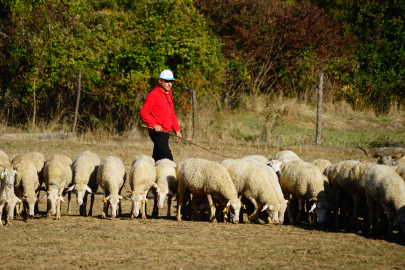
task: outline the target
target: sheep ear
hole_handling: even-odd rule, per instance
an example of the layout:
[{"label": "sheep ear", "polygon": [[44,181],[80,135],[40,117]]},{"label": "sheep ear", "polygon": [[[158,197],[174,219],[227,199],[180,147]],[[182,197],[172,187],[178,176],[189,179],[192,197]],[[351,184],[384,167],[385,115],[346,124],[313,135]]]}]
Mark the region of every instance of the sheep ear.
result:
[{"label": "sheep ear", "polygon": [[119,198],[120,200],[125,199],[123,196],[119,195]]},{"label": "sheep ear", "polygon": [[316,207],[316,203],[314,203],[309,211],[310,214]]},{"label": "sheep ear", "polygon": [[59,198],[62,202],[66,203],[65,202],[62,196],[60,196]]},{"label": "sheep ear", "polygon": [[317,202],[319,200],[317,198],[313,197],[314,198],[309,199],[309,201],[313,201]]},{"label": "sheep ear", "polygon": [[268,205],[266,204],[261,211],[261,212],[265,211],[268,207]]},{"label": "sheep ear", "polygon": [[169,195],[174,197],[176,195],[171,191],[169,189],[168,194]]},{"label": "sheep ear", "polygon": [[92,194],[92,190],[86,185],[85,187],[86,191],[87,191]]},{"label": "sheep ear", "polygon": [[21,201],[16,195],[15,197],[17,201],[17,203],[20,203]]},{"label": "sheep ear", "polygon": [[72,191],[74,189],[75,185],[73,185],[66,191],[68,192]]},{"label": "sheep ear", "polygon": [[158,188],[158,186],[155,182],[154,184],[153,182],[152,187],[157,188]]},{"label": "sheep ear", "polygon": [[44,199],[48,197],[48,193],[44,194],[41,198],[42,199]]},{"label": "sheep ear", "polygon": [[230,201],[229,200],[226,206],[227,207],[231,206],[230,205]]},{"label": "sheep ear", "polygon": [[110,198],[110,196],[108,196],[104,199],[107,200],[111,199]]},{"label": "sheep ear", "polygon": [[287,205],[289,203],[291,202],[288,200],[286,200]]}]

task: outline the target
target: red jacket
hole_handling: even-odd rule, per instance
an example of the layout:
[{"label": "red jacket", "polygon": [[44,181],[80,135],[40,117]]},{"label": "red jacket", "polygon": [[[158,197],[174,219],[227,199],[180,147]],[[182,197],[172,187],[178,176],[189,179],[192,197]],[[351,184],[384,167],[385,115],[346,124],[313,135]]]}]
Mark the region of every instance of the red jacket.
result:
[{"label": "red jacket", "polygon": [[[172,94],[172,90],[169,90],[167,95],[164,90],[157,85],[148,95],[144,104],[140,112],[141,119],[150,127],[154,127],[156,125],[162,126],[163,130],[169,131],[173,128],[174,132],[180,131],[179,125],[174,110]],[[153,130],[149,130],[149,132],[154,132]]]}]

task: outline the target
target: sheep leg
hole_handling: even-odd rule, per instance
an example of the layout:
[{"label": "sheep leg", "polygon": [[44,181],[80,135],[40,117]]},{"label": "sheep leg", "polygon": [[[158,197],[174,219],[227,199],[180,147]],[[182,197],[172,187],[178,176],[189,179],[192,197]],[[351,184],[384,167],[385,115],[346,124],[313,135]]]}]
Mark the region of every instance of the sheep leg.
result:
[{"label": "sheep leg", "polygon": [[303,207],[303,203],[304,199],[300,198],[298,198],[299,207],[298,208],[298,215],[296,221],[298,223],[300,222],[301,214],[304,210]]},{"label": "sheep leg", "polygon": [[3,226],[1,218],[2,218],[3,211],[4,205],[4,203],[1,203],[0,206],[0,226]]},{"label": "sheep leg", "polygon": [[370,208],[369,215],[369,235],[370,237],[373,233],[376,222],[374,222],[376,218],[376,206],[377,206],[375,201],[371,199],[368,198],[367,200],[367,204],[368,204]]},{"label": "sheep leg", "polygon": [[72,191],[71,191],[69,192],[68,193],[68,202],[67,215],[71,215],[71,197]]},{"label": "sheep leg", "polygon": [[51,204],[49,200],[47,200],[47,217],[50,217],[51,215],[50,211],[51,209]]},{"label": "sheep leg", "polygon": [[253,222],[257,224],[259,223],[258,220],[258,211],[259,207],[255,199],[251,198],[247,198],[251,201],[255,208],[254,207],[254,212],[248,217],[249,221],[255,221]]},{"label": "sheep leg", "polygon": [[118,202],[118,215],[117,216],[121,217],[122,215],[121,200]]},{"label": "sheep leg", "polygon": [[171,212],[170,214],[171,209],[171,205],[173,196],[168,195],[167,202],[167,218],[170,219],[171,217]]},{"label": "sheep leg", "polygon": [[107,203],[107,199],[106,201],[104,196],[103,205],[102,219],[106,218],[108,213]]},{"label": "sheep leg", "polygon": [[82,206],[83,206],[82,216],[86,217],[87,215],[87,204],[88,192],[86,191],[83,198],[83,202]]},{"label": "sheep leg", "polygon": [[200,221],[198,213],[197,204],[197,196],[194,196],[194,194],[191,201],[192,209],[192,214],[193,212],[192,217],[193,215],[192,220],[199,221]]},{"label": "sheep leg", "polygon": [[389,228],[389,238],[392,239],[393,235],[393,221],[394,217],[390,212],[387,206],[385,205],[383,205],[383,209],[384,209],[388,220]]},{"label": "sheep leg", "polygon": [[339,231],[340,226],[339,217],[339,201],[340,193],[340,189],[338,189],[335,193],[335,206],[334,210],[335,214],[335,226],[337,231]]},{"label": "sheep leg", "polygon": [[216,210],[215,205],[213,202],[211,194],[207,194],[207,197],[210,208],[210,221],[213,222],[217,222],[216,217],[215,219],[215,214]]},{"label": "sheep leg", "polygon": [[23,216],[24,214],[24,220],[28,220],[28,218],[29,206],[27,201],[23,201],[24,209]]},{"label": "sheep leg", "polygon": [[158,214],[159,210],[158,211],[158,206],[157,193],[154,198],[154,204],[152,213],[152,217],[154,218],[158,218]]},{"label": "sheep leg", "polygon": [[56,210],[56,220],[60,220],[61,214],[61,209],[60,211],[61,204],[60,200],[58,200]]},{"label": "sheep leg", "polygon": [[177,221],[181,221],[181,206],[185,197],[186,189],[186,187],[182,184],[181,180],[178,185],[178,189],[177,206],[177,217],[176,215]]},{"label": "sheep leg", "polygon": [[146,201],[144,200],[142,200],[142,219],[146,219],[147,218],[146,215]]},{"label": "sheep leg", "polygon": [[90,196],[90,204],[89,209],[88,216],[92,216],[93,207],[95,198],[95,196],[96,195],[92,194]]},{"label": "sheep leg", "polygon": [[350,227],[354,227],[355,225],[356,233],[357,235],[359,232],[359,228],[360,226],[358,218],[358,211],[360,198],[360,194],[358,193],[356,193],[353,197],[354,202],[353,207],[353,212],[352,217],[350,223]]},{"label": "sheep leg", "polygon": [[375,235],[383,235],[383,231],[382,229],[384,220],[383,219],[383,210],[382,206],[377,203],[376,210],[376,217],[377,227],[376,225],[377,234]]}]

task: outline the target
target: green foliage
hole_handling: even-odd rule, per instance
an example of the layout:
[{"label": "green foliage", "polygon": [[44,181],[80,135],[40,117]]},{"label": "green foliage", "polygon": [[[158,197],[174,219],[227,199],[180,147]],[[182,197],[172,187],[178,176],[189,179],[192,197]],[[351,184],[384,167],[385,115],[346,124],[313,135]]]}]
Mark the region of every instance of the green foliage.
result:
[{"label": "green foliage", "polygon": [[388,110],[392,100],[396,101],[403,105],[405,99],[405,93],[404,89],[405,85],[404,75],[405,69],[405,26],[404,28],[405,0],[383,1],[359,0],[350,2],[347,7],[349,11],[346,20],[349,30],[359,39],[356,55],[357,60],[360,64],[359,72],[353,77],[354,83],[359,87],[359,94],[366,103],[375,107],[377,111],[384,112]]},{"label": "green foliage", "polygon": [[[8,37],[0,40],[2,49],[0,53],[0,86],[3,100],[7,107],[19,106],[27,108],[26,113],[13,115],[16,121],[24,122],[31,117],[35,89],[38,114],[44,118],[52,118],[57,111],[56,105],[62,102],[65,111],[73,111],[75,104],[79,70],[82,71],[81,121],[103,125],[112,121],[121,130],[138,118],[138,112],[148,91],[156,84],[159,73],[164,69],[171,69],[178,79],[174,89],[179,92],[186,91],[190,87],[196,87],[202,96],[213,89],[220,79],[226,62],[220,54],[220,41],[211,36],[203,18],[199,15],[190,0],[139,2],[130,6],[129,10],[114,9],[119,5],[108,5],[100,1],[89,2],[82,0],[72,2],[24,1],[9,2],[2,0],[1,4],[8,16],[1,21],[7,26],[5,32]],[[175,95],[177,103],[181,102],[181,95]]]}]

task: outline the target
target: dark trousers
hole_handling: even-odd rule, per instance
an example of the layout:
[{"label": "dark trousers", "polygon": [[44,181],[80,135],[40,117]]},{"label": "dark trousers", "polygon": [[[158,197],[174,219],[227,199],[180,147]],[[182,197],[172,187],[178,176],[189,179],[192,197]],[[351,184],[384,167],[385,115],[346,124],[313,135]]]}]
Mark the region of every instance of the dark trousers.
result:
[{"label": "dark trousers", "polygon": [[170,136],[168,133],[160,132],[151,132],[153,133],[149,133],[149,135],[154,144],[153,154],[152,157],[154,158],[155,162],[161,159],[167,158],[173,161],[173,156],[170,149],[168,144]]}]

